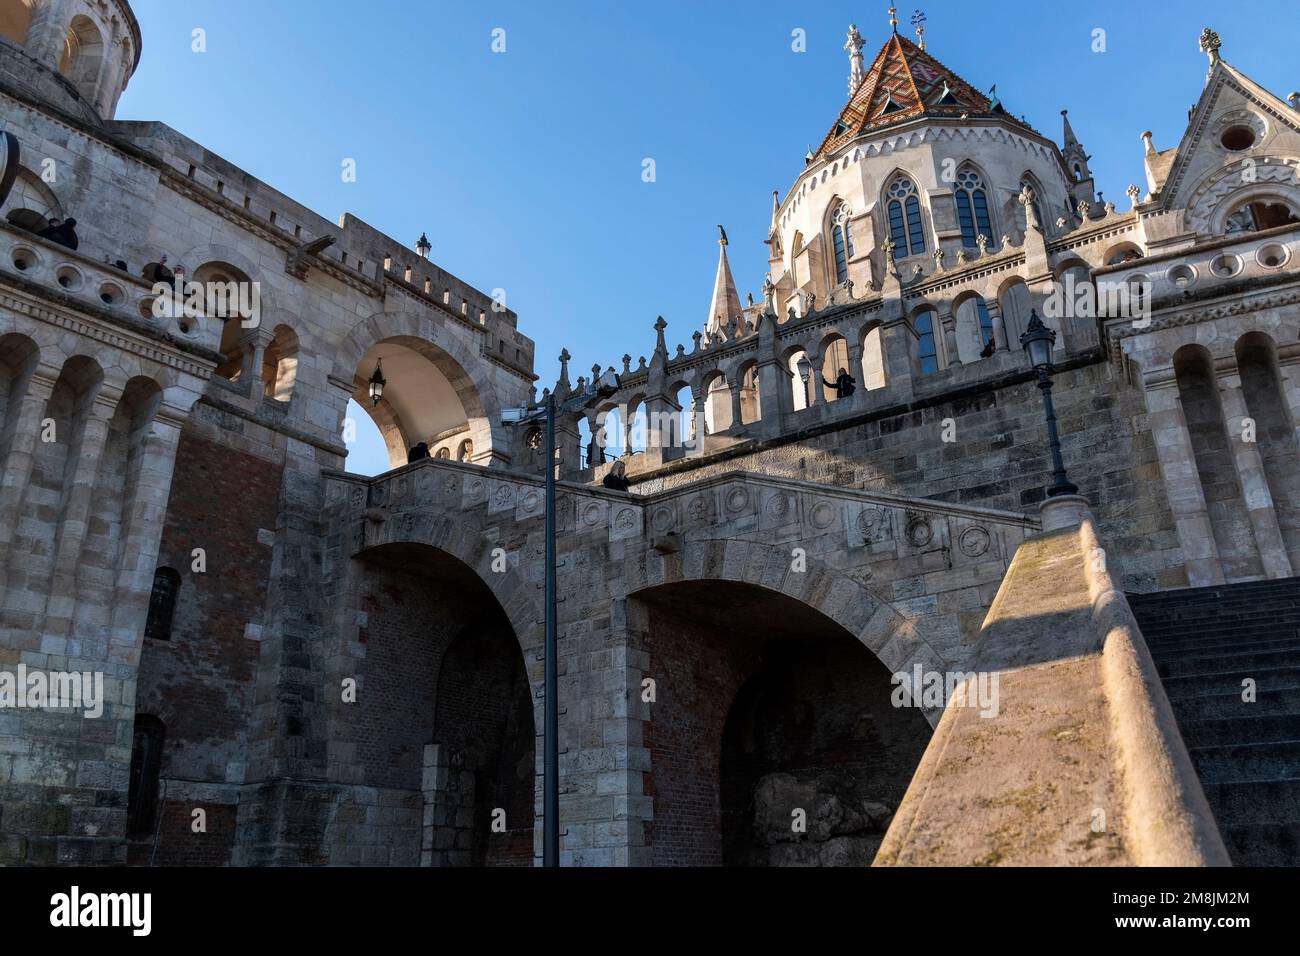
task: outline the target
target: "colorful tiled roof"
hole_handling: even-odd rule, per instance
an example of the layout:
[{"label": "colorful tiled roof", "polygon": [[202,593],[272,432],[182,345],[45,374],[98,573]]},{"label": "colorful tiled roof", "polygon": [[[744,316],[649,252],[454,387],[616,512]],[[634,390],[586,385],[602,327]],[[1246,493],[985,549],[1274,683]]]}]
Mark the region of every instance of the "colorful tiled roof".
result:
[{"label": "colorful tiled roof", "polygon": [[1000,117],[1026,128],[1026,124],[1005,112],[999,103],[976,89],[908,39],[894,33],[878,54],[827,136],[813,154],[814,162],[859,135],[923,116],[959,117],[963,114],[974,117]]}]

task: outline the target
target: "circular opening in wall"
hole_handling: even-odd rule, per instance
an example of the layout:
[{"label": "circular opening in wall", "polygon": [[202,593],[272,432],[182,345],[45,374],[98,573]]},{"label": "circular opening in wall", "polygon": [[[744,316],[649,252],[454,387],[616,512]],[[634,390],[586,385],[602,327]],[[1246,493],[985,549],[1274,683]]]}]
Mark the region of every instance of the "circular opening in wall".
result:
[{"label": "circular opening in wall", "polygon": [[1217,278],[1231,278],[1241,271],[1242,261],[1236,255],[1225,253],[1215,258],[1210,264],[1210,270]]},{"label": "circular opening in wall", "polygon": [[1259,264],[1265,268],[1274,269],[1285,265],[1289,257],[1289,253],[1286,247],[1279,243],[1270,243],[1259,250],[1256,257]]},{"label": "circular opening in wall", "polygon": [[1231,151],[1240,151],[1248,149],[1256,143],[1256,133],[1251,127],[1244,125],[1234,125],[1223,132],[1220,139],[1221,145]]},{"label": "circular opening in wall", "polygon": [[121,288],[111,283],[105,283],[100,287],[99,296],[102,302],[107,305],[117,305],[121,303],[123,299],[123,292]]},{"label": "circular opening in wall", "polygon": [[75,268],[71,266],[65,265],[58,268],[56,272],[56,280],[61,287],[69,291],[75,291],[81,287],[83,283],[83,279],[81,273]]},{"label": "circular opening in wall", "polygon": [[25,247],[16,247],[12,253],[12,261],[16,269],[20,271],[26,271],[38,262],[38,258],[33,250]]},{"label": "circular opening in wall", "polygon": [[1170,269],[1168,273],[1168,277],[1173,284],[1178,288],[1186,288],[1191,285],[1195,278],[1195,272],[1189,265],[1179,265]]}]

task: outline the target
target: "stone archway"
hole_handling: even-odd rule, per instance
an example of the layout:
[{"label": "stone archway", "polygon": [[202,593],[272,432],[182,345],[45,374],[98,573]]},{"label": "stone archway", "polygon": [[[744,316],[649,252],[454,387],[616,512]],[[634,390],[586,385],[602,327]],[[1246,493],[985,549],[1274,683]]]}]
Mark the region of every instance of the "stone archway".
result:
[{"label": "stone archway", "polygon": [[653,799],[653,811],[644,828],[654,865],[869,865],[929,740],[931,728],[922,710],[896,704],[890,669],[852,633],[813,606],[822,602],[815,593],[801,600],[776,590],[728,580],[694,580],[658,585],[635,594],[649,673],[656,683],[656,700],[641,730],[650,761],[646,791]]},{"label": "stone archway", "polygon": [[408,860],[427,866],[532,865],[536,799],[533,690],[521,643],[508,613],[484,578],[451,552],[420,543],[397,542],[368,547],[355,561],[357,608],[364,622],[357,639],[364,651],[350,662],[360,688],[352,711],[341,714],[336,728],[355,744],[349,763],[332,767],[333,773],[379,791],[382,798],[407,811],[410,822],[401,839]]},{"label": "stone archway", "polygon": [[[477,353],[434,320],[409,313],[379,313],[357,324],[338,347],[333,375],[336,381],[352,383],[354,400],[375,420],[386,443],[393,468],[405,463],[407,449],[421,441],[428,443],[432,452],[439,442],[450,442],[452,449],[467,440],[472,443],[474,463],[509,462],[509,441],[501,422],[500,403],[488,370]],[[368,399],[366,382],[381,358],[389,384],[378,407]]]}]

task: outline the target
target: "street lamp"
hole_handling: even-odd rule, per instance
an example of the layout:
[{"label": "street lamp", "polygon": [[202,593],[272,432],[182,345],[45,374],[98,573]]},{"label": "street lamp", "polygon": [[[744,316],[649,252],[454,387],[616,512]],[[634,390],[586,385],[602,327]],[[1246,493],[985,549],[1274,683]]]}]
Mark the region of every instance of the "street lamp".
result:
[{"label": "street lamp", "polygon": [[[547,461],[545,471],[545,608],[544,681],[544,788],[543,811],[543,866],[559,867],[558,762],[558,687],[556,553],[555,414],[578,411],[614,394],[620,382],[612,367],[592,382],[584,391],[571,396],[557,404],[554,393],[548,393],[540,406],[503,409],[501,418],[503,425],[520,425],[544,420]],[[567,361],[569,357],[566,350],[561,359]]]},{"label": "street lamp", "polygon": [[377,406],[383,396],[384,390],[386,385],[386,381],[382,373],[382,359],[377,359],[375,368],[368,381],[368,391],[373,404]]},{"label": "street lamp", "polygon": [[423,231],[420,237],[416,244],[416,251],[421,257],[427,259],[431,250],[431,244],[426,235]]},{"label": "street lamp", "polygon": [[1031,310],[1030,320],[1019,341],[1038,377],[1038,385],[1043,395],[1048,429],[1049,445],[1053,466],[1052,483],[1047,489],[1047,497],[1078,494],[1077,486],[1069,482],[1063,461],[1056,418],[1052,396],[1053,349],[1057,336],[1055,331],[1045,326],[1035,310]]},{"label": "street lamp", "polygon": [[812,372],[812,365],[805,353],[801,355],[796,364],[796,368],[804,386],[805,406],[810,405],[808,388]]}]

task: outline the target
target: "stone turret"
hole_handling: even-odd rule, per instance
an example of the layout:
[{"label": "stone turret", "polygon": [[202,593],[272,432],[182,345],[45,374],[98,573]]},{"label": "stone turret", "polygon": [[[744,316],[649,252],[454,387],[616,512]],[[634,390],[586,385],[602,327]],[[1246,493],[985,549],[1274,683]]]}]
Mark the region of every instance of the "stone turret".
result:
[{"label": "stone turret", "polygon": [[[56,107],[90,121],[113,119],[119,100],[139,62],[141,43],[140,25],[126,0],[33,0],[5,5],[13,10],[0,20],[0,35],[21,49],[23,56],[6,44],[0,44],[0,72]],[[33,60],[43,71],[32,71]]]}]

